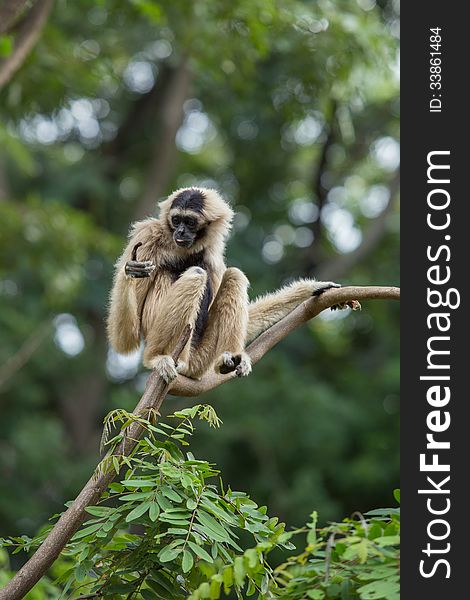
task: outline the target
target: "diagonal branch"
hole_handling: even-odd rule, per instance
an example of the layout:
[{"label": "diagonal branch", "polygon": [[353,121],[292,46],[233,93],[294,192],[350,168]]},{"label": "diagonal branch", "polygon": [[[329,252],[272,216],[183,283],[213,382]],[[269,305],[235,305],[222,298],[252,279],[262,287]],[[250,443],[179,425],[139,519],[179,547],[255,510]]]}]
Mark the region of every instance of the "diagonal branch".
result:
[{"label": "diagonal branch", "polygon": [[38,0],[17,26],[16,37],[14,47],[10,55],[6,58],[0,61],[0,89],[6,85],[21,66],[29,53],[37,41],[43,29],[53,5],[54,0]]},{"label": "diagonal branch", "polygon": [[9,31],[27,4],[27,0],[4,0],[0,7],[0,35],[1,35]]},{"label": "diagonal branch", "polygon": [[[95,504],[114,477],[114,472],[97,469],[70,507],[64,512],[43,543],[36,552],[0,593],[0,600],[19,600],[42,578],[87,516],[86,507]],[[283,319],[271,327],[248,346],[247,350],[254,364],[258,362],[270,349],[290,333],[326,309],[338,304],[347,303],[356,300],[389,299],[398,300],[401,295],[398,287],[351,287],[329,289],[319,296],[313,297],[299,306]],[[233,379],[234,374],[224,375],[209,372],[199,382],[179,375],[171,387],[171,393],[183,396],[195,396]],[[151,408],[158,411],[170,387],[153,371],[148,380],[146,389],[133,414],[146,415]],[[127,456],[132,452],[143,432],[143,428],[138,422],[134,422],[127,431],[125,437],[113,454],[120,456]],[[189,326],[178,342],[172,356],[177,360],[189,338],[190,330]]]}]

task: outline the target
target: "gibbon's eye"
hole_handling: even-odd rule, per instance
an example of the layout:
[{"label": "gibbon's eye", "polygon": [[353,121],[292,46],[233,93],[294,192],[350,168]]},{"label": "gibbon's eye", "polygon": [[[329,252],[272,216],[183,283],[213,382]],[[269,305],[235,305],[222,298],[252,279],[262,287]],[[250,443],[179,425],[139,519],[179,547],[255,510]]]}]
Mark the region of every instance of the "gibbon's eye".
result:
[{"label": "gibbon's eye", "polygon": [[189,228],[194,228],[197,226],[197,222],[196,219],[190,217],[186,219],[186,223]]},{"label": "gibbon's eye", "polygon": [[178,216],[173,216],[171,220],[171,222],[174,227],[178,227],[181,222],[181,218]]}]

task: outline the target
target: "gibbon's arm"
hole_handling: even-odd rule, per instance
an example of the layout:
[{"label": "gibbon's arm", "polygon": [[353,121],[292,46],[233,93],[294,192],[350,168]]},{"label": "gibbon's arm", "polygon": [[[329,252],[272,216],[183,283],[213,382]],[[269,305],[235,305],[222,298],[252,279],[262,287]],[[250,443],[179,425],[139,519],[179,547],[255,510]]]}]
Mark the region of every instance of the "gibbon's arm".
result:
[{"label": "gibbon's arm", "polygon": [[[116,263],[115,270],[114,282],[110,297],[110,303],[107,321],[108,338],[111,345],[117,352],[125,354],[136,350],[140,343],[140,325],[139,304],[137,294],[137,286],[140,294],[146,294],[153,279],[149,276],[153,269],[148,263],[136,263],[135,258],[135,247],[145,242],[151,233],[150,226],[145,221],[134,224],[129,242],[123,253]],[[142,265],[141,269],[146,270],[148,274],[144,280],[142,275],[138,278],[129,276],[126,272],[126,265],[130,260],[135,265]]]},{"label": "gibbon's arm", "polygon": [[310,298],[311,296],[319,294],[325,290],[334,287],[341,287],[333,282],[321,282],[309,279],[301,279],[290,284],[275,292],[267,294],[258,298],[254,301],[250,303],[248,308],[249,314],[247,337],[247,343],[251,342],[263,332],[283,318],[303,302]]}]

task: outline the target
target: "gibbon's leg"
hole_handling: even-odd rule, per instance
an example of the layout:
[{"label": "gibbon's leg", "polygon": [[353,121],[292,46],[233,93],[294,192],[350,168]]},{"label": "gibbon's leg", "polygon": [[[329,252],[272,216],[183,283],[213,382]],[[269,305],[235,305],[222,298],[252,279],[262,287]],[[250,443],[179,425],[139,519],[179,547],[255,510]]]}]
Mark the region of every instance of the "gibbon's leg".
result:
[{"label": "gibbon's leg", "polygon": [[[156,317],[148,328],[143,360],[145,366],[156,369],[157,373],[168,383],[176,377],[178,372],[185,369],[186,365],[180,360],[177,367],[169,354],[185,328],[189,324],[193,330],[204,293],[207,280],[207,274],[205,270],[199,267],[191,267],[184,272],[181,277],[172,284],[159,309]],[[183,353],[184,358],[189,354],[188,345]]]},{"label": "gibbon's leg", "polygon": [[323,282],[307,279],[301,279],[290,284],[275,292],[267,294],[250,303],[248,308],[249,316],[247,342],[251,342],[259,335],[271,326],[283,318],[304,301],[315,295],[319,295],[326,290],[331,288],[342,287],[334,282]]},{"label": "gibbon's leg", "polygon": [[248,320],[248,298],[247,291],[249,283],[246,277],[238,268],[228,268],[224,273],[218,292],[209,311],[207,327],[199,344],[192,349],[187,372],[189,376],[195,378],[199,377],[215,362],[216,369],[223,373],[236,372],[238,376],[247,376],[251,371],[251,361],[244,351],[245,345]]}]

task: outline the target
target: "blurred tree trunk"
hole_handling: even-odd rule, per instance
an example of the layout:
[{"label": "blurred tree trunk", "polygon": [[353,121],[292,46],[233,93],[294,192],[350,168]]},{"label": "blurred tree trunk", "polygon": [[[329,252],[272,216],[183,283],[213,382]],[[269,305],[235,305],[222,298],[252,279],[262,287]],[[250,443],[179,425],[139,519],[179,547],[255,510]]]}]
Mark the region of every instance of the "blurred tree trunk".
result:
[{"label": "blurred tree trunk", "polygon": [[323,236],[323,227],[321,219],[323,210],[327,202],[328,189],[325,187],[323,179],[328,167],[328,157],[329,151],[335,140],[335,124],[337,104],[335,100],[331,100],[326,112],[326,117],[325,140],[321,149],[320,155],[312,180],[311,184],[313,199],[317,206],[318,210],[318,218],[312,223],[311,228],[313,235],[313,242],[308,250],[309,270],[314,270],[323,261],[323,254],[321,250],[321,244]]},{"label": "blurred tree trunk", "polygon": [[10,191],[6,173],[5,168],[4,162],[0,156],[0,201],[5,200],[9,197]]},{"label": "blurred tree trunk", "polygon": [[0,35],[7,33],[14,24],[20,14],[27,4],[27,0],[4,0],[0,5]]},{"label": "blurred tree trunk", "polygon": [[318,208],[318,218],[310,225],[314,237],[313,241],[307,252],[307,262],[304,268],[305,274],[309,276],[313,275],[319,280],[334,280],[347,276],[353,267],[360,261],[366,259],[373,250],[377,247],[387,230],[387,225],[399,194],[400,171],[398,169],[389,183],[390,198],[384,210],[370,222],[369,226],[364,230],[361,243],[355,250],[343,254],[339,254],[330,258],[326,258],[321,246],[325,231],[324,225],[321,218],[325,207],[328,203],[328,190],[324,183],[324,177],[328,170],[328,154],[336,139],[335,125],[337,106],[336,101],[332,100],[327,110],[327,117],[326,134],[311,184],[313,198]]},{"label": "blurred tree trunk", "polygon": [[91,342],[93,355],[93,359],[84,361],[83,372],[68,383],[66,390],[62,393],[59,404],[59,408],[66,430],[69,434],[73,452],[83,455],[97,456],[99,449],[99,442],[101,435],[101,422],[108,384],[106,373],[107,343],[103,319],[101,314],[93,312],[89,314],[88,323],[93,327],[94,337]]},{"label": "blurred tree trunk", "polygon": [[11,54],[0,61],[0,89],[7,84],[22,65],[31,50],[36,43],[46,23],[53,5],[54,0],[38,0],[18,24],[14,27],[15,41]]},{"label": "blurred tree trunk", "polygon": [[179,65],[173,72],[162,99],[161,110],[159,117],[159,131],[155,142],[152,156],[148,167],[145,188],[134,215],[136,219],[144,218],[154,211],[155,201],[163,195],[171,177],[176,157],[175,137],[184,117],[183,106],[188,96],[191,78],[191,74],[187,59],[183,59]]}]

